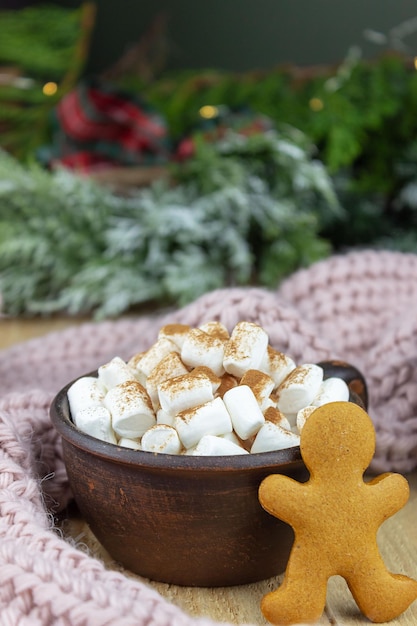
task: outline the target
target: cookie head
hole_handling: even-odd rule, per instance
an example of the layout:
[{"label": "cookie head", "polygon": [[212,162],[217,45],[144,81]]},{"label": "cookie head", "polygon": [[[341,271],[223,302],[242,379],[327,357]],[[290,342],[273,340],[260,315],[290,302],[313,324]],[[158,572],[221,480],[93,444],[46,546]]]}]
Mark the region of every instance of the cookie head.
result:
[{"label": "cookie head", "polygon": [[351,402],[332,402],[317,408],[307,420],[302,430],[300,446],[303,459],[309,470],[316,472],[347,473],[358,472],[363,473],[369,465],[375,451],[375,431],[371,419],[362,408]]}]

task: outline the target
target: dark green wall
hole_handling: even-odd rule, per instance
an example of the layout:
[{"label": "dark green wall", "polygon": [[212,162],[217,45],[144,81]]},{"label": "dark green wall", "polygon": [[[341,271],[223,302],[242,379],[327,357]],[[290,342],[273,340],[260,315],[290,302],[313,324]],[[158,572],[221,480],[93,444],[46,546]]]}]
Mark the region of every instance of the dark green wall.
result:
[{"label": "dark green wall", "polygon": [[[169,68],[191,68],[214,67],[238,71],[257,68],[269,68],[284,62],[292,62],[303,65],[339,62],[352,44],[359,44],[366,56],[378,55],[384,48],[368,43],[363,36],[364,29],[369,28],[386,32],[400,23],[417,16],[417,0],[214,0],[202,2],[197,0],[118,0],[98,0],[98,16],[88,68],[89,73],[101,71],[117,58],[146,31],[155,15],[164,11],[168,16]],[[410,46],[410,52],[417,54],[417,36],[413,35],[405,40]]]}]

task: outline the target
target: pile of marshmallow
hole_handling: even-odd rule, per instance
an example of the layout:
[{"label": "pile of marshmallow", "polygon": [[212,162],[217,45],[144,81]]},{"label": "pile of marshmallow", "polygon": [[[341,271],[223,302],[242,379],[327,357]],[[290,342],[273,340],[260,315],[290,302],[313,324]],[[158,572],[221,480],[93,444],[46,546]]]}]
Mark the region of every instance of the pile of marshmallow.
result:
[{"label": "pile of marshmallow", "polygon": [[266,331],[257,324],[245,321],[239,322],[230,334],[222,323],[213,321],[196,328],[180,324],[169,324],[160,329],[157,341],[145,352],[136,354],[127,362],[117,356],[98,369],[98,376],[85,376],[73,383],[68,390],[68,401],[73,422],[82,431],[101,440],[132,449],[155,453],[203,455],[230,455],[266,452],[298,446],[303,425],[316,408],[331,401],[349,401],[349,388],[343,379],[335,377],[324,379],[323,368],[313,363],[298,365],[288,356],[272,348]]}]

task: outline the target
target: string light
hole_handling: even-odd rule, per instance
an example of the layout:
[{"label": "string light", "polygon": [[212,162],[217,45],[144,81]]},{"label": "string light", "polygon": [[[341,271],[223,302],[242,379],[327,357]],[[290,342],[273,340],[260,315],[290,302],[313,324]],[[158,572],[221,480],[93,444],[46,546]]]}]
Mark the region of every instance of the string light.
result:
[{"label": "string light", "polygon": [[45,96],[51,96],[55,94],[56,93],[58,89],[58,85],[54,82],[48,82],[43,85],[42,91]]},{"label": "string light", "polygon": [[219,111],[218,107],[211,105],[203,105],[199,110],[199,115],[205,119],[212,119],[218,116],[219,115]]},{"label": "string light", "polygon": [[317,97],[314,97],[310,99],[309,104],[310,108],[314,111],[320,111],[324,108],[324,104],[322,100],[321,99]]}]

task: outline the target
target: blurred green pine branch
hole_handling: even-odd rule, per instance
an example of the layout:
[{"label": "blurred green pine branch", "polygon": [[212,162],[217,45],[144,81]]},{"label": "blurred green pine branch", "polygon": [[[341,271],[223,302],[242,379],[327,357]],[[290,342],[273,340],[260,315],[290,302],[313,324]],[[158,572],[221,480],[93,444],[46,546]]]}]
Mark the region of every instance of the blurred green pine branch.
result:
[{"label": "blurred green pine branch", "polygon": [[301,133],[288,130],[287,135],[271,131],[263,135],[246,138],[229,132],[218,145],[201,142],[193,159],[172,171],[178,183],[171,187],[160,182],[145,190],[119,196],[90,180],[62,171],[49,173],[37,166],[25,167],[4,153],[0,157],[0,288],[5,312],[14,315],[66,311],[72,314],[94,312],[99,317],[115,316],[136,305],[147,302],[183,304],[212,289],[228,285],[262,284],[273,287],[282,278],[299,267],[307,265],[331,253],[331,246],[319,233],[324,224],[340,220],[342,216],[327,170],[312,156],[309,145]]},{"label": "blurred green pine branch", "polygon": [[[75,9],[71,9],[52,4],[29,7],[16,11],[8,10],[0,10],[0,117],[1,147],[22,160],[30,159],[41,145],[50,140],[50,130],[48,126],[48,120],[50,113],[59,100],[75,85],[82,72],[88,55],[89,43],[95,17],[95,3],[85,2]],[[49,95],[43,92],[43,85],[49,82],[56,82],[57,92]]]}]

